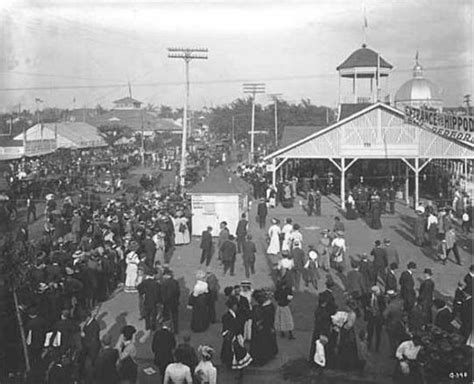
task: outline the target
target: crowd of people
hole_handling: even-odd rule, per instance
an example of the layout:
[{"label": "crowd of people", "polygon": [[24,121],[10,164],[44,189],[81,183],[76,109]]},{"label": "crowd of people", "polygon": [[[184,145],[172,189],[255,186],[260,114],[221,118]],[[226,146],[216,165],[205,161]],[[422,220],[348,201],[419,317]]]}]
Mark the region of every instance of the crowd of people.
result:
[{"label": "crowd of people", "polygon": [[[187,299],[181,297],[182,290],[169,265],[176,247],[190,243],[191,223],[190,201],[177,187],[156,188],[158,184],[146,181],[148,186],[131,198],[126,193],[103,202],[63,191],[64,199],[51,194],[46,201],[43,236],[38,240],[30,239],[27,225],[20,228],[14,246],[30,256],[25,281],[18,291],[31,367],[30,382],[136,383],[138,375],[136,328],[130,325],[123,326],[118,342],[114,343],[110,334],[100,337],[98,305],[107,300],[121,287],[126,294],[135,294],[144,329],[153,333],[150,353],[164,383],[217,383],[217,372],[212,362],[215,352],[213,346],[203,345],[194,351],[187,334],[178,345],[180,301],[186,300],[191,314],[190,331],[197,333],[205,332],[217,321],[216,306],[220,290],[219,281],[209,267],[214,252],[225,274],[235,275],[236,256],[241,253],[247,280],[224,289],[226,310],[222,317],[221,361],[230,370],[238,371],[240,380],[245,368],[252,364],[258,366],[268,364],[278,353],[278,336],[294,340],[294,322],[291,308],[295,294],[309,287],[320,292],[323,280],[326,289],[318,294],[309,359],[322,374],[326,368],[362,371],[371,351],[379,352],[384,328],[389,341],[391,356],[397,359],[395,377],[417,383],[422,373],[423,341],[419,336],[435,326],[446,332],[460,334],[465,342],[472,334],[472,265],[464,281],[459,283],[452,310],[445,300],[435,297],[435,285],[430,268],[424,268],[424,277],[417,294],[413,277],[417,265],[410,261],[398,280],[396,276],[400,262],[397,250],[389,239],[377,240],[369,253],[349,256],[345,235],[345,226],[340,217],[335,217],[333,228],[321,230],[318,241],[303,237],[300,225],[287,216],[282,222],[274,216],[268,226],[269,209],[280,204],[287,208],[292,206],[300,192],[297,178],[270,186],[263,165],[254,167],[242,166],[236,170],[239,175],[253,185],[259,227],[267,236],[266,254],[277,261],[274,266],[275,289],[253,289],[249,279],[254,274],[257,249],[245,213],[237,224],[236,234],[231,234],[225,221],[221,222],[215,253],[211,226],[201,236],[201,265],[208,270],[196,272],[196,282]],[[460,265],[456,244],[448,235],[454,227],[454,219],[449,211],[441,209],[436,222],[436,235],[432,235],[435,212],[428,205],[417,217],[416,239],[445,251],[444,261],[452,250]],[[380,228],[380,213],[393,211],[390,190],[387,199],[381,199],[377,192],[358,186],[347,196],[347,220],[358,214],[369,215],[372,228]],[[321,190],[309,187],[305,209],[308,215],[321,216]],[[339,276],[344,290],[343,306],[336,304],[332,274]],[[466,233],[471,227],[462,225]]]}]

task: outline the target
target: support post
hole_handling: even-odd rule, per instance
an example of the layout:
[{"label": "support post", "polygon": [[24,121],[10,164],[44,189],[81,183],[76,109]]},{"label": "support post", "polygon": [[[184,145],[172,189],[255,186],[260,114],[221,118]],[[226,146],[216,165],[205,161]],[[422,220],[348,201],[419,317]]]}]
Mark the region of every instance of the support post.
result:
[{"label": "support post", "polygon": [[255,94],[252,98],[252,106],[251,125],[251,145],[249,157],[249,164],[253,164],[255,160],[254,151],[254,138],[255,132],[254,134],[255,124]]},{"label": "support post", "polygon": [[467,192],[468,182],[468,176],[469,178],[468,169],[468,160],[466,157],[464,160],[464,171],[465,185],[465,189]]},{"label": "support post", "polygon": [[273,158],[272,161],[272,185],[275,189],[276,185],[276,174],[277,170],[276,165],[276,158]]},{"label": "support post", "polygon": [[341,197],[341,207],[344,211],[345,207],[345,173],[346,169],[345,164],[345,159],[343,156],[341,159],[341,186],[340,184],[341,189],[340,193]]},{"label": "support post", "polygon": [[405,202],[408,207],[409,205],[409,168],[407,164],[405,164]]},{"label": "support post", "polygon": [[415,189],[414,204],[415,210],[417,206],[418,208],[419,200],[419,174],[420,170],[419,163],[419,158],[415,158]]}]

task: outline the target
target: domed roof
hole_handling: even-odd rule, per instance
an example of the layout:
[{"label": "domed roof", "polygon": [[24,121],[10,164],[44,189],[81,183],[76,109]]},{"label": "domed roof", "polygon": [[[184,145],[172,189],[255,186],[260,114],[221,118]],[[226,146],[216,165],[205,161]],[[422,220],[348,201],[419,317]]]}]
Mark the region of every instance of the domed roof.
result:
[{"label": "domed roof", "polygon": [[413,78],[403,84],[396,93],[395,98],[395,102],[418,101],[426,101],[441,102],[442,100],[438,87],[432,82],[424,77],[423,72],[423,67],[419,64],[417,56],[416,63],[413,69]]},{"label": "domed roof", "polygon": [[[377,67],[378,63],[378,58],[379,54],[371,49],[367,48],[365,44],[363,44],[362,47],[353,52],[345,61],[336,68],[338,70],[351,68],[358,67]],[[380,67],[383,68],[391,69],[394,67],[380,56]]]}]

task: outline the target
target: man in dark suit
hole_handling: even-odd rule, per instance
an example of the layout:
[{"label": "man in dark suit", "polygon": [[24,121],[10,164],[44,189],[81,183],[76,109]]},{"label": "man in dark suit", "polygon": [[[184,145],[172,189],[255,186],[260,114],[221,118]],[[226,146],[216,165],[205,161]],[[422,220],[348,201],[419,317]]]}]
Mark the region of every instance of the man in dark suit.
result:
[{"label": "man in dark suit", "polygon": [[332,290],[335,284],[333,280],[329,278],[328,278],[326,282],[326,290],[320,293],[319,296],[319,304],[318,304],[320,307],[322,302],[326,303],[326,309],[330,316],[334,315],[336,312],[337,308]]},{"label": "man in dark suit", "polygon": [[300,283],[305,273],[305,268],[304,268],[306,256],[301,246],[301,242],[296,239],[293,243],[293,247],[291,251],[291,257],[294,262],[294,286],[296,290],[300,291]]},{"label": "man in dark suit", "polygon": [[373,275],[374,275],[373,270],[372,264],[368,259],[368,255],[364,252],[360,257],[360,261],[359,270],[362,275],[364,284],[365,291],[368,292],[372,286],[372,282],[374,278]]},{"label": "man in dark suit", "polygon": [[153,337],[151,348],[154,355],[154,361],[155,365],[159,368],[160,373],[163,379],[167,365],[174,361],[173,356],[173,350],[176,346],[176,341],[174,336],[170,329],[170,324],[166,322],[162,324],[162,328],[156,331]]},{"label": "man in dark suit", "polygon": [[230,234],[229,230],[227,227],[227,223],[228,222],[224,221],[220,223],[220,230],[218,238],[218,242],[217,246],[218,252],[218,260],[221,261],[222,259],[222,246],[227,239],[229,238],[229,234]]},{"label": "man in dark suit", "polygon": [[434,302],[437,312],[435,317],[434,324],[438,327],[447,332],[453,332],[453,327],[451,323],[454,318],[452,312],[446,304],[445,300],[439,299],[435,299]]},{"label": "man in dark suit", "polygon": [[83,373],[86,384],[93,384],[94,369],[97,357],[101,346],[100,339],[100,327],[95,317],[95,313],[89,312],[82,330],[82,351]]},{"label": "man in dark suit", "polygon": [[141,249],[145,255],[145,263],[149,268],[153,268],[153,266],[156,250],[156,245],[154,241],[152,239],[152,235],[151,230],[147,229],[145,230],[146,236],[141,245]]},{"label": "man in dark suit", "polygon": [[384,242],[384,248],[386,253],[388,265],[389,264],[396,262],[398,266],[399,264],[399,257],[397,249],[391,244],[391,240],[385,237]]},{"label": "man in dark suit", "polygon": [[381,290],[379,286],[375,285],[372,288],[372,292],[369,298],[365,312],[367,321],[368,343],[368,347],[371,348],[374,333],[375,331],[375,351],[378,352],[380,347],[382,326],[384,321],[384,317],[383,315],[386,308],[385,300]]},{"label": "man in dark suit", "polygon": [[163,279],[161,287],[162,300],[163,304],[163,314],[164,320],[171,320],[173,328],[173,333],[178,334],[178,313],[179,306],[180,290],[179,283],[174,279],[172,270],[166,269],[163,274]]},{"label": "man in dark suit", "polygon": [[236,229],[237,247],[237,252],[240,253],[242,252],[244,242],[245,242],[248,231],[248,222],[246,218],[246,215],[247,214],[243,213],[240,220],[239,221]]},{"label": "man in dark suit", "polygon": [[427,320],[430,324],[432,321],[432,315],[433,297],[435,285],[432,279],[432,273],[431,269],[427,268],[424,271],[425,279],[421,283],[419,289],[419,294],[420,302]]},{"label": "man in dark suit", "polygon": [[208,283],[209,295],[208,306],[210,323],[216,323],[216,311],[215,306],[218,299],[218,295],[220,290],[219,282],[217,278],[213,272],[209,270],[206,274],[206,282]]},{"label": "man in dark suit", "polygon": [[259,204],[258,202],[257,211],[257,215],[260,229],[265,229],[266,223],[266,218],[268,214],[268,210],[266,202],[264,198],[261,198]]},{"label": "man in dark suit", "polygon": [[153,275],[153,270],[149,269],[144,273],[146,274],[144,279],[137,287],[138,293],[143,296],[143,313],[145,321],[145,329],[154,331],[156,328],[156,321],[158,308],[158,304],[162,302],[161,297],[161,289],[160,285]]},{"label": "man in dark suit", "polygon": [[373,256],[373,263],[374,279],[373,284],[377,284],[377,278],[384,278],[385,271],[388,264],[386,251],[383,247],[382,249],[380,240],[376,240],[375,245],[370,254]]},{"label": "man in dark suit", "polygon": [[400,286],[400,290],[401,296],[404,301],[404,309],[406,312],[410,312],[415,302],[416,296],[415,288],[415,284],[413,274],[416,269],[416,264],[413,262],[409,262],[407,266],[407,270],[402,273],[399,280]]},{"label": "man in dark suit", "polygon": [[44,343],[46,334],[48,327],[47,321],[43,317],[39,316],[37,307],[33,307],[28,309],[28,319],[26,322],[25,327],[28,349],[31,361],[33,364],[40,358]]},{"label": "man in dark suit", "polygon": [[213,241],[212,240],[212,227],[208,226],[206,230],[202,232],[201,242],[200,247],[202,251],[201,255],[200,264],[202,264],[206,261],[206,266],[209,266],[212,256]]},{"label": "man in dark suit", "polygon": [[388,293],[394,293],[398,292],[398,286],[397,279],[395,274],[395,270],[398,269],[398,264],[394,262],[392,262],[389,266],[385,279],[385,292]]},{"label": "man in dark suit", "polygon": [[252,239],[252,235],[248,234],[246,237],[246,241],[242,244],[243,255],[242,255],[246,278],[249,278],[250,274],[255,274],[255,262],[256,246]]},{"label": "man in dark suit", "polygon": [[346,291],[355,299],[360,299],[366,291],[364,282],[363,277],[359,269],[359,263],[355,261],[351,261],[351,265],[352,269],[348,272],[346,282]]},{"label": "man in dark suit", "polygon": [[230,269],[230,275],[233,276],[235,275],[234,271],[236,258],[237,249],[235,244],[233,240],[234,240],[234,236],[230,235],[229,234],[229,238],[221,245],[222,260],[224,268],[224,276]]},{"label": "man in dark suit", "polygon": [[97,358],[95,362],[94,375],[94,384],[115,384],[119,382],[119,379],[117,371],[116,365],[119,355],[117,350],[111,347],[112,340],[110,335],[105,335],[102,339],[102,347],[98,354]]}]

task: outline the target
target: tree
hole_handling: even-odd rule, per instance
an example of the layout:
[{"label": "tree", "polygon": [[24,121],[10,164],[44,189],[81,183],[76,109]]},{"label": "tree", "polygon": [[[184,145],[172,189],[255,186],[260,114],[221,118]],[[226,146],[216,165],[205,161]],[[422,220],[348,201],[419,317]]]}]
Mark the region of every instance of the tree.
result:
[{"label": "tree", "polygon": [[145,108],[145,111],[152,112],[157,112],[157,108],[154,104],[150,103],[148,103]]},{"label": "tree", "polygon": [[121,139],[130,137],[131,133],[131,129],[127,126],[116,124],[110,125],[102,125],[98,127],[99,133],[100,135],[109,146],[113,146],[117,141]]},{"label": "tree", "polygon": [[98,103],[95,107],[95,110],[98,116],[99,116],[105,113],[107,111],[99,104]]},{"label": "tree", "polygon": [[164,118],[174,118],[173,113],[173,109],[170,107],[165,105],[161,105],[159,109],[159,117]]}]

